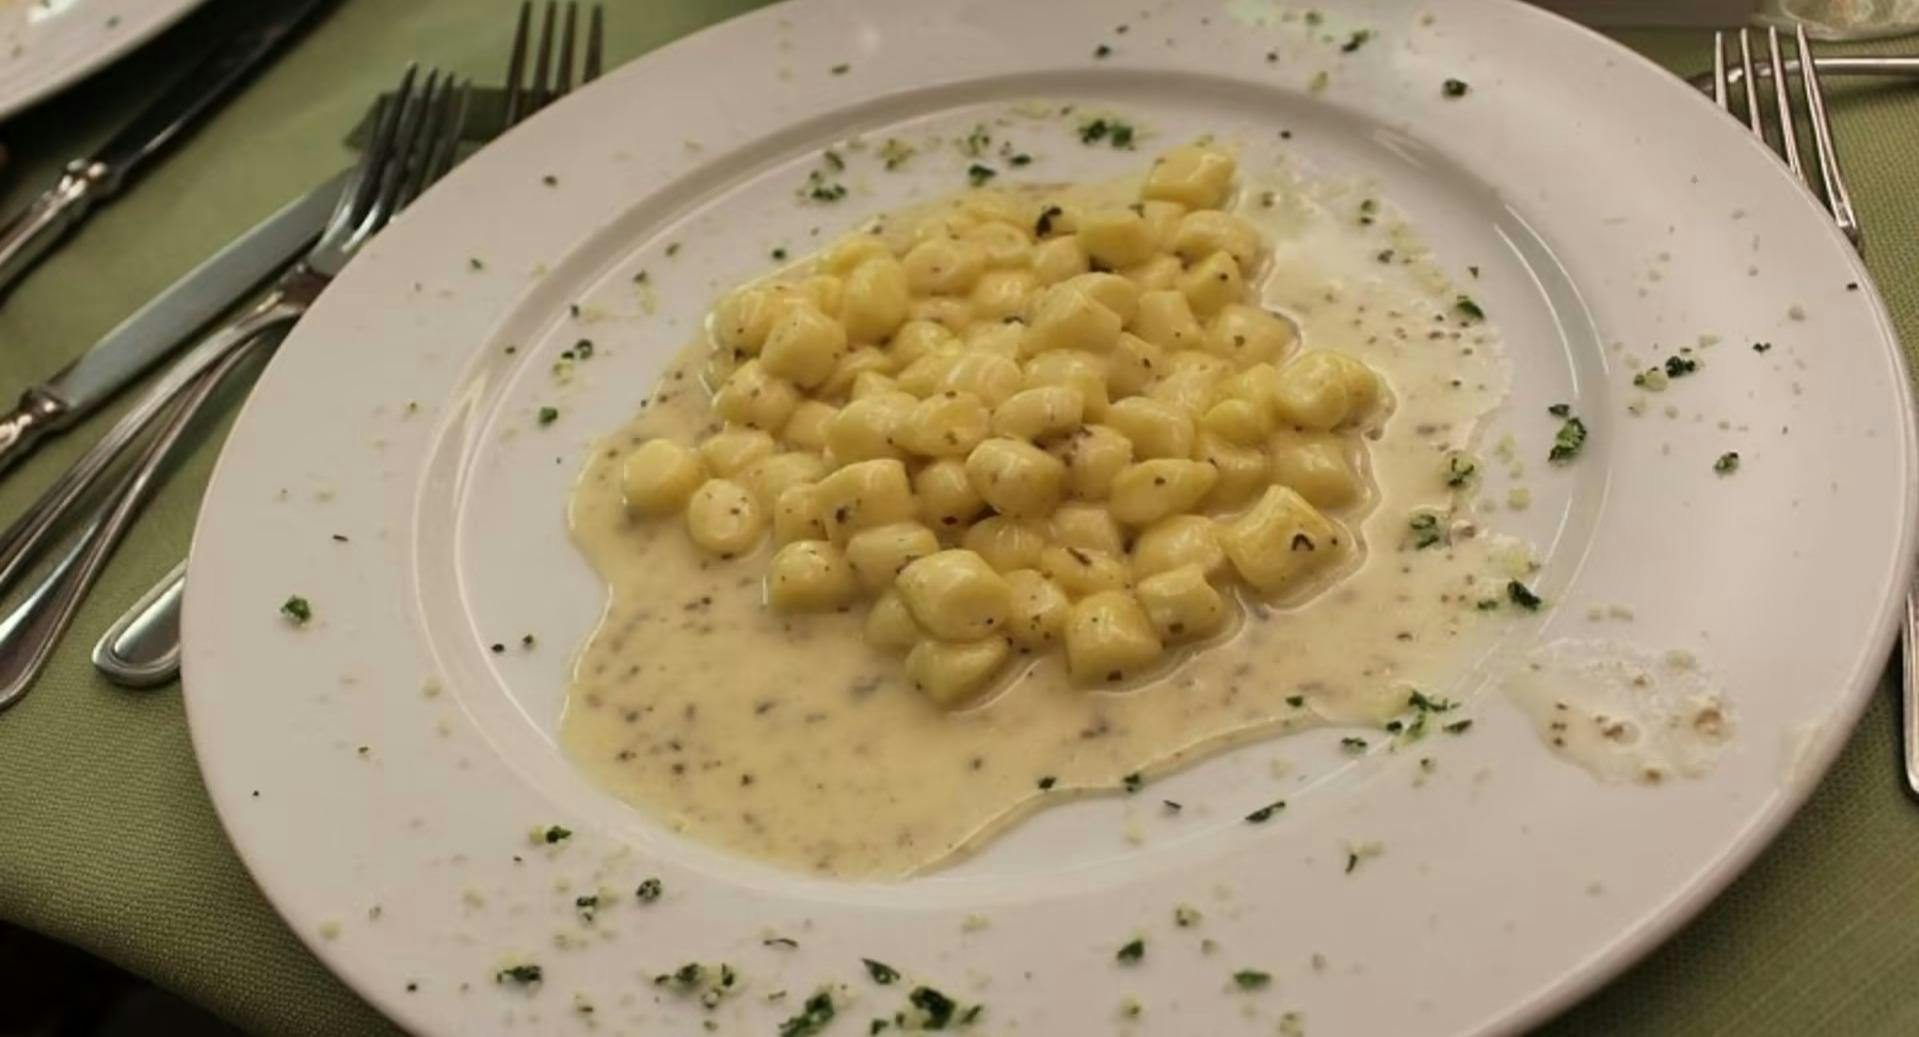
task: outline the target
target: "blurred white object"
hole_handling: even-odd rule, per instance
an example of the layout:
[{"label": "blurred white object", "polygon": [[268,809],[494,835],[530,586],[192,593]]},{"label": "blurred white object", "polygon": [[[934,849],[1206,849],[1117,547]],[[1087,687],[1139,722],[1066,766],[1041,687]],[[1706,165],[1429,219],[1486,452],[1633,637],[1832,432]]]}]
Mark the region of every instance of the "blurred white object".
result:
[{"label": "blurred white object", "polygon": [[[1598,27],[1726,27],[1747,24],[1754,16],[1757,0],[1690,0],[1683,2],[1668,0],[1532,0],[1535,4],[1587,25]],[[1768,4],[1789,4],[1793,6],[1854,6],[1846,0],[1767,0]],[[1909,6],[1909,0],[1895,0],[1901,6]],[[1868,5],[1872,0],[1855,0]]]},{"label": "blurred white object", "polygon": [[1759,11],[1759,21],[1786,27],[1802,24],[1810,36],[1827,40],[1864,39],[1895,36],[1919,31],[1919,0],[1762,0]]}]

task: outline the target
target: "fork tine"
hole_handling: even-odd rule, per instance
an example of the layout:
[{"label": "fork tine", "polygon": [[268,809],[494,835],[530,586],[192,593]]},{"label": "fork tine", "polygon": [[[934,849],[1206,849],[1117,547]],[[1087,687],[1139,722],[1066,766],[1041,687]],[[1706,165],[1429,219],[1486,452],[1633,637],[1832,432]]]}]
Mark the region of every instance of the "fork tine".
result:
[{"label": "fork tine", "polygon": [[527,115],[537,111],[545,106],[549,98],[549,77],[554,45],[555,19],[557,11],[555,0],[548,0],[545,8],[532,85],[530,103],[527,110]]},{"label": "fork tine", "polygon": [[440,138],[434,144],[428,164],[428,185],[442,177],[453,165],[457,159],[462,129],[466,123],[470,101],[470,81],[462,81],[455,88],[449,79],[449,94],[447,106],[450,117],[444,124]]},{"label": "fork tine", "polygon": [[418,160],[419,150],[418,145],[429,96],[438,80],[438,74],[436,70],[430,72],[422,88],[402,95],[402,105],[393,150],[378,179],[378,194],[371,209],[362,222],[362,233],[369,233],[384,225],[397,210],[401,189],[409,167]]},{"label": "fork tine", "polygon": [[590,13],[590,25],[588,33],[582,77],[582,83],[594,81],[601,75],[603,54],[603,7],[595,2]]},{"label": "fork tine", "polygon": [[1814,136],[1815,150],[1827,202],[1837,224],[1857,249],[1862,243],[1861,230],[1840,168],[1817,70],[1805,31],[1802,25],[1795,32],[1808,109]]},{"label": "fork tine", "polygon": [[389,162],[393,151],[405,100],[410,95],[418,67],[409,63],[397,90],[389,97],[376,102],[379,112],[372,136],[349,180],[322,236],[323,240],[336,240],[345,234],[348,228],[362,226],[370,215],[380,187],[382,171]]},{"label": "fork tine", "polygon": [[1741,29],[1738,38],[1748,125],[1754,134],[1764,140],[1765,136],[1762,114],[1758,104],[1749,29]]},{"label": "fork tine", "polygon": [[430,72],[421,90],[417,119],[412,127],[405,127],[409,147],[405,153],[406,162],[396,168],[397,186],[392,200],[395,211],[405,206],[423,189],[427,175],[430,150],[411,146],[412,141],[422,139],[430,142],[437,140],[441,132],[440,122],[445,116],[445,100],[451,77],[443,84],[438,69]]},{"label": "fork tine", "polygon": [[506,80],[506,98],[503,124],[507,127],[513,126],[523,117],[527,101],[524,79],[526,55],[529,40],[532,0],[523,0],[513,41]]},{"label": "fork tine", "polygon": [[1782,150],[1790,168],[1801,182],[1810,185],[1801,160],[1794,115],[1788,87],[1788,71],[1782,56],[1779,30],[1769,26],[1767,38],[1774,98],[1782,139]]},{"label": "fork tine", "polygon": [[577,12],[577,3],[572,0],[568,0],[565,11],[559,56],[556,71],[556,82],[554,95],[556,99],[567,95],[571,90],[574,59]]},{"label": "fork tine", "polygon": [[1715,31],[1713,39],[1713,82],[1714,100],[1721,109],[1730,113],[1730,98],[1728,86],[1724,33]]}]

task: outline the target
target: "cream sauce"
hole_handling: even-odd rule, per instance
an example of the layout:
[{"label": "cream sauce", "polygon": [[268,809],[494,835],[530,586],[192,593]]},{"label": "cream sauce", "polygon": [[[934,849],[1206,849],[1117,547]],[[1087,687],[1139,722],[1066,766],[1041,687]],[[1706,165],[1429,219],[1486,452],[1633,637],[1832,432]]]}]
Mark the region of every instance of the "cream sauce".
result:
[{"label": "cream sauce", "polygon": [[1505,678],[1504,689],[1553,752],[1607,783],[1632,782],[1656,785],[1672,777],[1696,777],[1708,771],[1734,730],[1729,708],[1708,672],[1688,653],[1675,651],[1657,655],[1630,645],[1606,641],[1559,640],[1537,648]]},{"label": "cream sauce", "polygon": [[[915,692],[895,658],[862,643],[862,613],[791,617],[764,607],[761,580],[771,549],[735,561],[711,561],[692,549],[679,522],[630,522],[621,502],[620,460],[635,444],[663,434],[689,441],[712,421],[699,377],[708,347],[697,341],[675,360],[647,411],[595,448],[570,504],[573,538],[611,588],[605,619],[579,657],[561,728],[565,750],[594,779],[679,832],[741,854],[828,876],[901,878],[950,860],[1038,806],[1162,773],[1243,741],[1330,722],[1378,724],[1407,712],[1409,688],[1444,688],[1510,610],[1494,538],[1475,535],[1463,499],[1445,484],[1448,452],[1470,447],[1479,421],[1505,394],[1509,374],[1489,325],[1462,326],[1452,313],[1456,290],[1409,230],[1382,207],[1376,224],[1361,227],[1352,216],[1361,194],[1273,175],[1273,206],[1262,206],[1263,185],[1245,185],[1240,213],[1259,224],[1275,248],[1261,287],[1265,303],[1297,321],[1305,347],[1342,349],[1384,375],[1396,405],[1367,446],[1377,494],[1336,517],[1362,532],[1364,561],[1340,582],[1295,608],[1248,604],[1229,633],[1151,681],[1121,690],[1084,691],[1070,684],[1059,652],[1026,661],[1006,688],[978,707],[950,714]],[[1454,509],[1452,543],[1415,552],[1407,543],[1407,516],[1422,508]]]}]

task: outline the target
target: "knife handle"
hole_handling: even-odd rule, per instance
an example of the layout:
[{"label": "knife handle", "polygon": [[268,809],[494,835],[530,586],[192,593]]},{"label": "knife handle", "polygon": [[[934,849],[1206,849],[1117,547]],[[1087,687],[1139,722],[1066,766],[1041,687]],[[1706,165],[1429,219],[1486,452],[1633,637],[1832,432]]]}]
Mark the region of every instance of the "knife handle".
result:
[{"label": "knife handle", "polygon": [[45,434],[52,430],[69,409],[65,402],[35,386],[25,391],[13,411],[0,417],[0,472],[30,451]]},{"label": "knife handle", "polygon": [[62,236],[87,213],[95,198],[105,190],[110,172],[104,164],[76,159],[69,164],[57,183],[34,200],[27,209],[9,221],[0,234],[0,293],[9,288]]}]

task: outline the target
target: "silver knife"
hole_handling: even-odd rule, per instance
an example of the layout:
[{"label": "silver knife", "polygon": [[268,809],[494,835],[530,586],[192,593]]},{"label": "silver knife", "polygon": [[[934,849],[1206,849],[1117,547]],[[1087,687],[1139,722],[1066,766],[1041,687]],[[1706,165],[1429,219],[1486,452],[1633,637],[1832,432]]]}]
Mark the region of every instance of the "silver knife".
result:
[{"label": "silver knife", "polygon": [[340,174],[285,207],[200,264],[104,336],[101,340],[45,383],[26,389],[13,412],[0,416],[0,472],[32,449],[44,435],[70,424],[94,408],[298,256],[318,237],[333,209],[346,174]]},{"label": "silver knife", "polygon": [[130,175],[214,110],[308,15],[333,0],[251,0],[234,8],[243,11],[233,32],[92,156],[69,162],[59,180],[0,231],[0,292],[6,289],[97,203],[117,193]]}]

